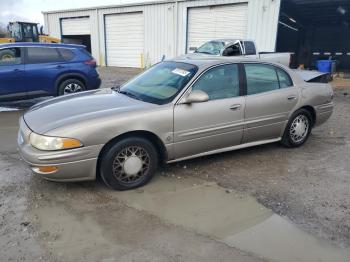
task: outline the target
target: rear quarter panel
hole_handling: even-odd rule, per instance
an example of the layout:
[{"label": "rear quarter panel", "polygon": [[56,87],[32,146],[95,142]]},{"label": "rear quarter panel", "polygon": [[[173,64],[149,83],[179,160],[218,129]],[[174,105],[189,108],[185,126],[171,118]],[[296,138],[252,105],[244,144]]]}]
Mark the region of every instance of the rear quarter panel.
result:
[{"label": "rear quarter panel", "polygon": [[334,106],[333,97],[333,92],[332,88],[329,84],[315,83],[306,83],[301,86],[301,100],[300,102],[302,106],[311,106],[315,109],[316,115],[316,125],[319,125],[325,122],[331,115],[333,111]]}]

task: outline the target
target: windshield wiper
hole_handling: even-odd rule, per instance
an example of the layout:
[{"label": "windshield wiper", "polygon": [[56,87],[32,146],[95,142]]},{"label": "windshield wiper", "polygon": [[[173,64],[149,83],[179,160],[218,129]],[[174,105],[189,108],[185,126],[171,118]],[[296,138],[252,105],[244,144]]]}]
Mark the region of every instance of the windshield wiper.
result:
[{"label": "windshield wiper", "polygon": [[120,93],[135,99],[140,100],[141,100],[138,96],[130,92],[122,90],[118,90],[118,93]]}]

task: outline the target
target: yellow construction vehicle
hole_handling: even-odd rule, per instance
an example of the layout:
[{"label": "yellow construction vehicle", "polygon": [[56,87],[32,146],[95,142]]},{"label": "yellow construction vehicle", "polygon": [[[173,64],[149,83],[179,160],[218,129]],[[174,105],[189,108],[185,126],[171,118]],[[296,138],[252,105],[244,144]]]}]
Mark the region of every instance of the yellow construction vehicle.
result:
[{"label": "yellow construction vehicle", "polygon": [[8,33],[8,37],[2,38],[0,38],[0,43],[23,42],[32,42],[55,43],[60,43],[61,41],[60,39],[48,36],[48,35],[43,34],[42,26],[40,29],[40,32],[39,32],[37,23],[21,22],[10,22],[7,28]]}]

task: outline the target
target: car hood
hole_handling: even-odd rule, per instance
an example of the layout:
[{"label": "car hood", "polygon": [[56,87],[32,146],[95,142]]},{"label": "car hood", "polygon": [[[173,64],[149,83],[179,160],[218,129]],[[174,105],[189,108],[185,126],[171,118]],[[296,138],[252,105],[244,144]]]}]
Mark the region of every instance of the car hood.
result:
[{"label": "car hood", "polygon": [[112,114],[116,116],[120,113],[123,113],[138,110],[146,110],[144,109],[155,107],[156,105],[131,98],[127,96],[108,89],[101,89],[56,98],[45,101],[35,105],[26,113],[24,115],[24,119],[29,128],[33,131],[40,134],[44,134],[49,131],[60,127],[78,123],[82,121],[86,121],[108,116]]}]

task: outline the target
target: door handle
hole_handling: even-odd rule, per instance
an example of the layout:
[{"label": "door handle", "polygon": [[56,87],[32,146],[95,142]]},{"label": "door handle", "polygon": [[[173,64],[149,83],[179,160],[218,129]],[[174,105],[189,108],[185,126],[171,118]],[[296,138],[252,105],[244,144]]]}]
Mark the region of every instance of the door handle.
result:
[{"label": "door handle", "polygon": [[25,70],[18,69],[20,68],[16,68],[12,70],[15,72],[23,72]]},{"label": "door handle", "polygon": [[233,110],[238,110],[242,107],[241,106],[240,104],[237,104],[230,106],[230,109]]},{"label": "door handle", "polygon": [[296,96],[290,96],[287,98],[289,101],[297,99],[296,98]]},{"label": "door handle", "polygon": [[65,67],[61,65],[57,65],[56,68],[57,69],[61,69]]}]

